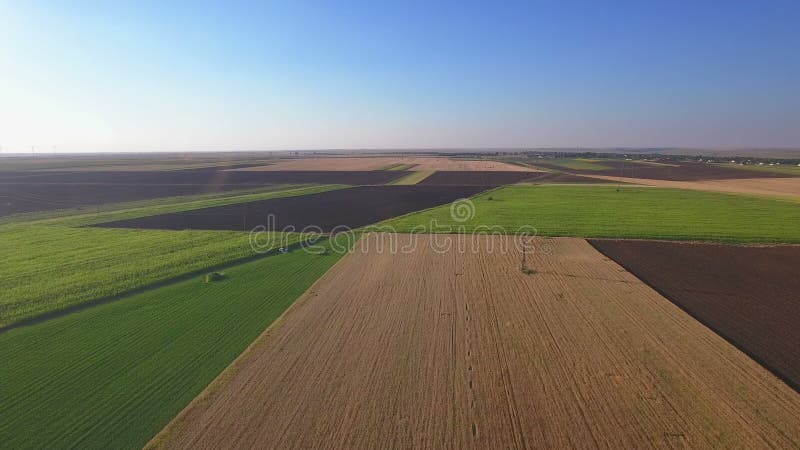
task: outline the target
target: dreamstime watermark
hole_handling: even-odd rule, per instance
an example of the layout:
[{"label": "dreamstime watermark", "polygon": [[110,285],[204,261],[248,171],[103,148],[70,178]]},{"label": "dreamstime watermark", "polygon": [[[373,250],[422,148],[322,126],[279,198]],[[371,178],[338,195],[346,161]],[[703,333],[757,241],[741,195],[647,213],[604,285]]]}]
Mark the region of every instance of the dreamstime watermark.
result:
[{"label": "dreamstime watermark", "polygon": [[475,205],[471,200],[462,198],[455,201],[450,204],[450,215],[452,220],[457,223],[463,223],[475,218]]},{"label": "dreamstime watermark", "polygon": [[461,254],[493,253],[506,254],[512,251],[530,255],[537,253],[548,255],[553,252],[552,240],[538,236],[536,227],[525,225],[512,230],[499,225],[469,224],[477,215],[475,203],[468,199],[458,199],[449,205],[450,220],[442,224],[436,217],[400,231],[394,226],[389,224],[370,225],[356,229],[343,225],[325,229],[316,225],[309,225],[298,230],[293,224],[277,229],[278,219],[272,214],[267,215],[264,225],[255,226],[250,232],[249,238],[252,251],[262,254],[276,252],[284,253],[298,249],[311,254],[342,253],[372,253],[409,254],[421,250],[420,246],[427,246],[431,252],[440,254],[454,252]]}]

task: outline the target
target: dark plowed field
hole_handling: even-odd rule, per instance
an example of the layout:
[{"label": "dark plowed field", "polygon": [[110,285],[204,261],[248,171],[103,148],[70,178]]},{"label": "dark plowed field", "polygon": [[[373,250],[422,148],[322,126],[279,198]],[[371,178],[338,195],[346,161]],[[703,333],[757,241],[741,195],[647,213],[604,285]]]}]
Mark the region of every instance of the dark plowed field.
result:
[{"label": "dark plowed field", "polygon": [[604,170],[571,169],[553,164],[549,164],[545,161],[541,162],[536,161],[535,166],[559,171],[579,174],[612,176],[661,180],[684,181],[718,180],[727,179],[772,178],[779,178],[794,177],[790,174],[746,170],[702,163],[682,162],[669,162],[679,167],[673,167],[665,165],[654,165],[637,163],[626,161],[601,160],[597,163],[611,168]]},{"label": "dark plowed field", "polygon": [[472,196],[486,189],[482,186],[364,186],[289,198],[281,198],[160,215],[107,223],[98,225],[104,227],[182,230],[189,229],[248,231],[259,225],[267,225],[268,214],[274,214],[277,231],[293,225],[297,232],[308,226],[316,226],[327,232],[338,226],[359,227],[407,213],[448,203],[460,198]]},{"label": "dark plowed field", "polygon": [[491,171],[437,171],[420,182],[421,185],[446,185],[469,186],[498,186],[522,182],[563,183],[591,183],[604,182],[595,179],[567,174],[557,173],[531,172]]},{"label": "dark plowed field", "polygon": [[361,185],[382,184],[408,174],[403,171],[232,171],[210,168],[202,169],[163,171],[60,172],[10,172],[0,173],[0,182],[11,182],[23,180],[32,183],[128,184],[132,185],[155,184],[167,185],[172,184],[197,184],[201,185],[222,184],[243,184],[252,185],[275,184],[342,184]]},{"label": "dark plowed field", "polygon": [[206,168],[170,171],[62,172],[0,172],[0,216],[22,213],[91,206],[102,204],[176,196],[212,193],[271,185],[286,184],[325,184],[380,185],[409,173],[401,171],[302,171],[280,172],[271,171],[253,172],[224,171]]},{"label": "dark plowed field", "polygon": [[800,391],[800,278],[797,273],[800,263],[800,246],[752,247],[643,241],[590,240],[591,244],[601,252],[614,260],[690,314],[748,354],[795,389]]},{"label": "dark plowed field", "polygon": [[0,184],[0,216],[22,213],[63,209],[82,208],[89,208],[104,204],[178,196],[204,194],[247,189],[247,185],[141,185],[137,186],[125,185],[83,184],[72,183],[58,184],[10,184]]},{"label": "dark plowed field", "polygon": [[561,173],[533,173],[534,176],[524,181],[532,183],[567,183],[572,184],[574,183],[587,184],[608,183],[608,181],[583,176]]}]

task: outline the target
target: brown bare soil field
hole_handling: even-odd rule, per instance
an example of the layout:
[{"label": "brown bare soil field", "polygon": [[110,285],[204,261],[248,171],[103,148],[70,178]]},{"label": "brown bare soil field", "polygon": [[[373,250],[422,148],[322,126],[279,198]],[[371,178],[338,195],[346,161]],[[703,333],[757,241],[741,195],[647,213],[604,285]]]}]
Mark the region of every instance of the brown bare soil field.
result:
[{"label": "brown bare soil field", "polygon": [[[553,251],[533,253],[528,264],[537,272],[529,276],[520,272],[520,253],[501,254],[497,249],[510,238],[503,236],[480,236],[481,252],[435,252],[431,243],[455,236],[419,235],[415,252],[378,252],[377,243],[389,235],[369,235],[360,241],[356,253],[343,258],[149,445],[173,448],[507,448],[796,447],[800,441],[800,396],[751,359],[580,239],[558,237],[548,242]],[[413,237],[402,234],[403,246]],[[367,252],[358,251],[367,242]]]},{"label": "brown bare soil field", "polygon": [[64,184],[69,183],[134,185],[157,184],[161,185],[182,184],[212,185],[217,184],[240,184],[251,185],[274,184],[305,184],[309,183],[326,184],[350,184],[354,185],[375,184],[383,184],[409,173],[404,171],[292,171],[280,172],[221,170],[212,168],[163,171],[69,172],[12,172],[0,173],[0,183],[12,183],[21,182],[43,184]]},{"label": "brown bare soil field", "polygon": [[787,178],[795,176],[793,174],[761,172],[726,167],[718,165],[692,162],[672,162],[668,165],[654,164],[650,163],[644,164],[631,161],[599,160],[599,163],[611,169],[604,170],[569,169],[553,164],[549,164],[545,161],[538,161],[534,164],[538,167],[571,173],[590,175],[658,180],[687,181],[761,178]]},{"label": "brown bare soil field", "polygon": [[608,176],[592,175],[593,178],[610,181],[619,181],[659,187],[669,187],[717,192],[723,192],[794,199],[800,199],[800,178],[762,178],[740,179],[695,181],[674,181],[616,177]]},{"label": "brown bare soil field", "polygon": [[791,386],[800,391],[800,318],[800,280],[797,276],[797,270],[800,266],[800,246],[761,247],[645,241],[592,240],[591,244],[600,251],[610,257],[702,322],[761,363]]},{"label": "brown bare soil field", "polygon": [[380,185],[411,173],[402,171],[335,171],[237,172],[204,168],[172,171],[92,172],[14,172],[0,173],[0,216],[21,213],[91,206],[102,204],[151,199],[174,196],[213,193],[279,184],[329,184]]},{"label": "brown bare soil field", "polygon": [[488,171],[438,171],[427,177],[417,184],[424,185],[464,185],[497,186],[511,184],[527,180],[543,173],[537,172],[522,172],[516,171],[512,172]]},{"label": "brown bare soil field", "polygon": [[332,231],[339,226],[355,228],[371,224],[403,214],[449,203],[460,198],[466,198],[486,190],[487,186],[454,186],[392,185],[388,186],[363,186],[292,197],[279,198],[220,206],[105,223],[96,225],[100,227],[183,230],[187,229],[248,231],[259,225],[270,226],[267,219],[270,214],[275,218],[274,226],[278,232],[286,227],[294,227],[297,232],[308,226],[317,226],[324,232]]},{"label": "brown bare soil field", "polygon": [[442,157],[381,156],[383,157],[328,157],[306,158],[282,161],[271,165],[236,169],[236,171],[260,171],[325,170],[329,171],[350,170],[380,170],[394,165],[409,164],[414,166],[406,170],[421,171],[499,171],[532,172],[536,169],[529,168],[507,163],[488,160],[472,160],[454,159]]},{"label": "brown bare soil field", "polygon": [[247,189],[248,186],[223,184],[224,185],[150,185],[132,186],[128,185],[88,184],[69,183],[61,184],[0,184],[0,217],[20,213],[76,208],[86,208],[104,204],[122,202],[153,199],[167,197],[215,193]]},{"label": "brown bare soil field", "polygon": [[533,172],[465,171],[438,171],[417,184],[430,185],[463,185],[498,186],[522,182],[531,183],[604,183],[603,181],[588,177],[561,173]]}]

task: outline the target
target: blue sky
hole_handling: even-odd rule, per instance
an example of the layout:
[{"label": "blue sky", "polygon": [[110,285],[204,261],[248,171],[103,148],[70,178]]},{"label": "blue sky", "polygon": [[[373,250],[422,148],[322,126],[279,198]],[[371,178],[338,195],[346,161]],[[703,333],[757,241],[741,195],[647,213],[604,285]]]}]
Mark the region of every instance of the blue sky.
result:
[{"label": "blue sky", "polygon": [[0,1],[0,145],[4,152],[36,149],[68,151],[246,150],[330,148],[547,147],[673,146],[696,147],[800,147],[800,1],[657,1],[399,2],[74,2]]}]

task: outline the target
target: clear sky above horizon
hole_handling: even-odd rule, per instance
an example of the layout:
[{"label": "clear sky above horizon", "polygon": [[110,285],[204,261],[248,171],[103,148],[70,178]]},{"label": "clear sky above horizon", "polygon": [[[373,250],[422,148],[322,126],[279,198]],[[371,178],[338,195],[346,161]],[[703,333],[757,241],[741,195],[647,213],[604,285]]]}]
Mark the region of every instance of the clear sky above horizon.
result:
[{"label": "clear sky above horizon", "polygon": [[245,150],[336,148],[538,147],[800,147],[800,1],[676,1],[378,2],[97,2],[0,0],[0,146],[3,152],[39,150],[76,151]]}]

